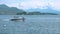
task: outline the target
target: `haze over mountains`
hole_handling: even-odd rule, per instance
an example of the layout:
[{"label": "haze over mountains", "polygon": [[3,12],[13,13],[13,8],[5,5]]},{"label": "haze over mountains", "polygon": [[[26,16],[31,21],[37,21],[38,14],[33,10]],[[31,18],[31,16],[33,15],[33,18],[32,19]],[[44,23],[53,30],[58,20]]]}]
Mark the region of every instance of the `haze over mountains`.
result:
[{"label": "haze over mountains", "polygon": [[9,7],[4,4],[3,4],[1,5],[0,6],[0,15],[1,13],[6,14],[15,14],[19,12],[24,12],[24,10],[19,9],[15,7]]},{"label": "haze over mountains", "polygon": [[[39,11],[39,12],[43,12],[43,13],[57,13],[57,14],[60,14],[60,11],[57,10],[55,10],[50,5],[46,6],[46,8],[44,7],[42,10],[41,8],[33,8],[33,9],[32,8],[27,11]],[[45,9],[44,8],[45,8]]]},{"label": "haze over mountains", "polygon": [[1,4],[0,7],[0,14],[13,14],[14,15],[18,13],[27,12],[35,12],[46,13],[51,13],[60,14],[60,11],[54,10],[49,7],[46,9],[38,9],[40,8],[33,9],[29,9],[24,11],[23,9],[19,9],[15,7],[9,7],[4,4]]}]

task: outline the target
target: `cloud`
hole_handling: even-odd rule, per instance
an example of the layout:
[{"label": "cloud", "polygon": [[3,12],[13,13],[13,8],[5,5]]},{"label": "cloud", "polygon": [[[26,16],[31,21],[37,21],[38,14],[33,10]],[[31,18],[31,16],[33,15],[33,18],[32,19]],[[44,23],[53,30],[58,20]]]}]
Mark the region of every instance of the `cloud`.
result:
[{"label": "cloud", "polygon": [[50,5],[54,8],[52,9],[59,10],[60,10],[60,2],[58,1],[59,2],[55,1],[57,2],[50,2]]},{"label": "cloud", "polygon": [[26,2],[23,2],[19,5],[23,7],[22,8],[28,9],[29,8],[42,8],[46,6],[47,4],[47,2],[37,1],[30,1]]},{"label": "cloud", "polygon": [[[55,10],[60,10],[60,0],[12,0],[12,1],[11,0],[5,0],[5,1],[4,0],[0,0],[0,4],[5,4],[11,7],[16,7],[21,9],[39,8],[39,9],[46,9],[47,7],[46,6],[48,6],[51,7],[52,9],[55,9]],[[49,5],[48,5],[49,2]],[[50,5],[50,6],[49,6]]]},{"label": "cloud", "polygon": [[[21,6],[22,9],[26,9],[35,8],[46,9],[47,7],[45,6],[47,6],[51,7],[51,8],[56,10],[60,10],[60,1],[59,3],[60,0],[31,0],[29,1],[25,1],[21,2],[20,6]],[[51,6],[49,6],[49,5],[50,5]]]},{"label": "cloud", "polygon": [[12,3],[14,4],[5,4],[10,7],[15,7],[19,8],[18,5],[20,4],[16,3]]}]

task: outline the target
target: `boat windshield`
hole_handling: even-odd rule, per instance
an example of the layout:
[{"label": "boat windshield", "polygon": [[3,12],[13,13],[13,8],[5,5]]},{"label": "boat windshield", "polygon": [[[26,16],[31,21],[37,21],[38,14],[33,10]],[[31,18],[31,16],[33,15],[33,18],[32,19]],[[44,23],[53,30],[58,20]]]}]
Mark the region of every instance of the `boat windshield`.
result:
[{"label": "boat windshield", "polygon": [[20,18],[18,16],[14,16],[14,18]]}]

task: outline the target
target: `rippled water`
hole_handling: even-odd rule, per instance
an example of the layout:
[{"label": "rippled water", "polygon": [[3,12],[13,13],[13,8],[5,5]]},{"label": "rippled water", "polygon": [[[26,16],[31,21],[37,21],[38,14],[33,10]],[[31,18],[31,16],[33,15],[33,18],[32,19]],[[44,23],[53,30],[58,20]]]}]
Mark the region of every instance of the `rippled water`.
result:
[{"label": "rippled water", "polygon": [[60,15],[17,15],[15,16],[20,16],[25,18],[25,19],[24,23],[23,21],[10,21],[11,18],[14,18],[12,17],[16,15],[0,15],[0,34],[60,34]]}]

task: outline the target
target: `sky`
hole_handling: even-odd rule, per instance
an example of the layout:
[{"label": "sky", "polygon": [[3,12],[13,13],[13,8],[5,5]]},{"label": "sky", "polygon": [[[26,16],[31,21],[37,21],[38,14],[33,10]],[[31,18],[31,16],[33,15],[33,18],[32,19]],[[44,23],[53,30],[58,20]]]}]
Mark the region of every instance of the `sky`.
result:
[{"label": "sky", "polygon": [[30,8],[34,9],[36,8],[43,9],[47,9],[47,5],[48,6],[55,10],[60,10],[60,0],[0,0],[0,4],[5,4],[10,7],[16,7],[20,9],[32,9]]}]

